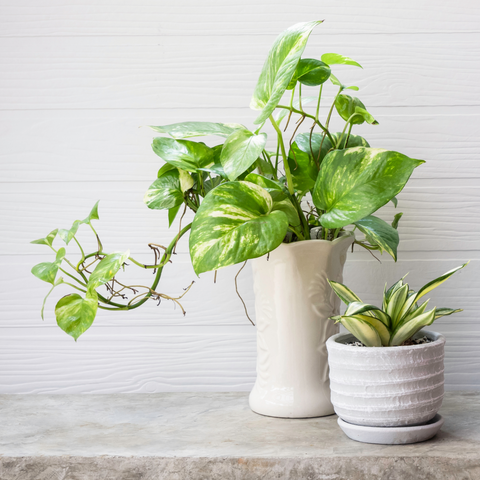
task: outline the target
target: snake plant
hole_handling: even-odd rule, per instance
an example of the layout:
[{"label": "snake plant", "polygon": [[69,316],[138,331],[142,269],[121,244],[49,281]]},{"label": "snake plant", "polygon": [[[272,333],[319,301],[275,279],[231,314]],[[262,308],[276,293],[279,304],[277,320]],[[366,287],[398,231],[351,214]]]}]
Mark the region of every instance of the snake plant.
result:
[{"label": "snake plant", "polygon": [[[56,229],[34,243],[46,245],[54,251],[56,260],[35,266],[32,274],[51,285],[51,291],[58,286],[71,286],[81,293],[69,294],[59,301],[55,310],[58,325],[75,339],[91,326],[98,308],[109,310],[129,310],[139,307],[149,299],[161,300],[165,297],[177,302],[180,297],[172,297],[159,293],[157,289],[164,266],[169,262],[180,237],[190,231],[189,249],[193,268],[197,275],[266,255],[284,242],[310,241],[313,237],[334,241],[348,225],[365,234],[365,240],[355,240],[362,247],[389,253],[396,261],[399,236],[397,229],[400,212],[390,224],[372,214],[390,201],[396,205],[396,195],[401,192],[415,169],[424,162],[393,151],[371,147],[366,139],[351,132],[359,124],[378,124],[361,100],[346,93],[360,90],[355,86],[344,85],[337,77],[337,68],[362,68],[358,62],[337,53],[322,53],[320,59],[302,58],[309,36],[322,21],[295,24],[279,35],[269,52],[253,91],[250,107],[259,112],[250,127],[236,123],[193,121],[151,127],[156,133],[152,145],[153,152],[162,160],[158,174],[143,197],[148,208],[167,211],[169,226],[180,212],[180,224],[188,208],[194,213],[193,222],[180,228],[159,260],[160,244],[149,244],[155,254],[155,263],[146,265],[133,259],[128,251],[107,253],[91,223],[98,218],[97,205],[86,220],[76,220],[69,229]],[[115,277],[127,261],[143,268],[152,268],[156,274],[150,286],[126,285]],[[90,227],[98,241],[98,248],[88,254],[80,244],[77,234],[79,227]],[[81,258],[73,263],[70,251],[52,245],[58,239],[77,244]],[[335,111],[344,123],[342,132],[334,132],[330,125]],[[319,107],[330,87],[332,91],[324,112]],[[267,147],[266,121],[271,124],[270,143]],[[288,138],[284,132],[295,123],[293,134]],[[194,137],[208,137],[208,143],[193,141]],[[128,303],[122,303],[128,292],[135,295]],[[310,112],[304,109],[309,102],[315,106]],[[65,276],[56,279],[57,271]],[[96,291],[100,286],[108,291]],[[304,131],[299,127],[308,124]]]},{"label": "snake plant", "polygon": [[425,295],[444,282],[456,272],[466,266],[468,262],[447,272],[441,276],[423,286],[418,292],[411,290],[408,284],[404,282],[406,275],[389,288],[385,284],[382,307],[366,304],[345,285],[329,280],[330,285],[335,293],[347,306],[345,314],[331,317],[336,323],[340,323],[360,341],[367,347],[398,346],[410,339],[422,328],[431,324],[440,317],[463,311],[462,309],[436,308],[426,311],[429,299],[418,305],[419,300]]}]

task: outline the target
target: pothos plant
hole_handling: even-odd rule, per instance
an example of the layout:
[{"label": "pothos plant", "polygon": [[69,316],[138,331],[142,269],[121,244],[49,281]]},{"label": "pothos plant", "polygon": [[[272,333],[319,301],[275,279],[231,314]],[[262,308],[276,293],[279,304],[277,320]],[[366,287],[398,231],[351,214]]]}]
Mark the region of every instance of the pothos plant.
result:
[{"label": "pothos plant", "polygon": [[[131,258],[128,252],[105,253],[99,238],[95,252],[85,254],[75,235],[81,224],[89,225],[98,237],[91,224],[98,216],[97,204],[85,220],[75,222],[70,229],[55,230],[46,237],[32,242],[48,245],[56,254],[55,261],[39,264],[32,269],[35,275],[55,287],[67,283],[81,292],[65,296],[56,305],[55,312],[58,325],[75,339],[91,326],[98,308],[110,310],[129,310],[139,307],[150,298],[180,300],[156,292],[161,275],[179,239],[190,230],[189,248],[194,271],[199,274],[259,257],[275,249],[283,242],[307,241],[316,238],[335,240],[349,224],[364,233],[366,240],[355,242],[368,250],[386,251],[396,260],[399,239],[397,228],[400,212],[390,225],[372,214],[389,201],[396,203],[396,195],[402,190],[415,168],[424,162],[393,151],[371,147],[365,138],[352,133],[353,127],[364,123],[374,125],[378,123],[359,99],[345,92],[358,90],[357,86],[346,86],[331,72],[338,65],[361,67],[359,63],[340,54],[324,53],[320,59],[302,58],[310,33],[321,21],[295,24],[279,35],[269,52],[254,91],[250,107],[260,113],[254,121],[256,131],[239,124],[200,122],[187,122],[151,127],[163,135],[153,139],[153,151],[165,162],[145,196],[145,202],[150,209],[168,210],[170,227],[182,207],[194,211],[193,222],[181,228],[158,261],[159,246],[151,244],[156,256],[153,265],[145,265]],[[152,287],[125,285],[117,281],[116,274],[126,261],[156,271]],[[67,259],[65,248],[55,249],[52,243],[57,235],[67,244],[73,239],[81,250],[81,260],[76,264]],[[319,116],[323,91],[326,84],[332,84],[336,92],[325,119]],[[330,124],[334,110],[345,122],[342,132],[332,132]],[[276,147],[267,151],[267,134],[263,131],[267,122],[273,126]],[[224,137],[224,141],[212,147],[191,138],[204,136]],[[297,117],[297,123],[291,139],[284,138],[283,131]],[[135,292],[135,297],[127,303],[118,303],[128,292]],[[304,106],[314,101],[317,109],[308,114]],[[103,295],[96,289],[106,285],[108,294]],[[315,92],[313,96],[304,96],[306,88]],[[72,269],[70,273],[62,268],[65,263]],[[59,270],[66,276],[56,279]],[[300,134],[302,125],[307,125],[306,131]]]}]

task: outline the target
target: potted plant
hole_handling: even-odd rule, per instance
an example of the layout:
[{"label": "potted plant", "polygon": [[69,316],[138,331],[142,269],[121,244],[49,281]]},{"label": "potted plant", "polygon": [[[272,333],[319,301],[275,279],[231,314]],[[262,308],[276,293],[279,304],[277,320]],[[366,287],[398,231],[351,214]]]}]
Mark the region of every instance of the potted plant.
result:
[{"label": "potted plant", "polygon": [[[58,229],[33,243],[45,244],[54,250],[56,260],[34,266],[33,274],[55,287],[67,284],[79,291],[59,299],[55,309],[58,326],[76,339],[92,325],[98,308],[109,310],[134,310],[149,300],[169,299],[179,303],[181,296],[171,297],[158,291],[161,276],[180,238],[190,231],[189,247],[193,267],[197,275],[253,259],[258,335],[258,379],[251,397],[251,406],[255,411],[269,415],[293,417],[319,416],[333,413],[329,392],[325,341],[337,328],[326,319],[339,311],[339,304],[327,282],[327,277],[340,282],[347,249],[353,242],[370,250],[386,251],[396,260],[398,241],[397,225],[401,214],[396,215],[391,225],[372,214],[389,201],[396,203],[396,195],[402,190],[415,168],[424,162],[395,152],[371,147],[363,137],[352,134],[353,125],[378,124],[360,100],[345,93],[359,88],[342,84],[331,71],[338,65],[360,66],[356,61],[338,54],[326,53],[319,59],[301,58],[312,31],[321,21],[296,24],[279,35],[269,53],[254,91],[250,107],[260,112],[251,129],[239,124],[188,122],[152,127],[160,135],[153,140],[153,150],[163,161],[157,177],[145,194],[145,202],[150,209],[167,210],[170,226],[182,208],[194,211],[193,222],[181,227],[168,247],[151,244],[156,259],[150,266],[137,261],[127,252],[107,253],[91,223],[98,218],[98,203],[85,220],[76,220],[69,229]],[[127,262],[156,272],[152,286],[125,285],[116,274]],[[98,241],[94,252],[86,253],[75,235],[80,225],[89,225]],[[319,117],[323,89],[327,82],[332,84],[336,92],[325,119]],[[80,260],[76,263],[66,256],[65,248],[54,248],[53,243],[57,236],[68,245],[73,239],[80,249]],[[335,110],[345,122],[343,132],[331,132],[330,121]],[[267,121],[273,126],[276,146],[271,150],[266,148],[268,135],[263,131]],[[212,147],[191,137],[214,136],[225,139]],[[297,126],[290,139],[284,138],[282,122],[287,126],[298,116]],[[349,225],[365,234],[365,240],[356,240]],[[316,111],[308,114],[304,107],[314,100]],[[303,96],[306,88],[314,88],[315,97]],[[133,293],[134,299],[122,302],[127,292]],[[298,133],[305,122],[310,122],[306,132]]]},{"label": "potted plant", "polygon": [[[382,307],[363,303],[347,286],[330,280],[333,291],[347,306],[345,314],[333,316],[332,320],[343,325],[351,334],[337,334],[328,339],[327,344],[331,386],[331,398],[341,426],[347,434],[360,441],[364,441],[362,434],[367,435],[369,443],[414,443],[409,441],[398,441],[400,432],[400,439],[411,440],[409,436],[405,437],[405,427],[424,425],[435,417],[442,403],[444,391],[444,350],[445,338],[439,333],[421,330],[441,317],[462,311],[461,309],[435,308],[427,310],[428,300],[420,302],[422,297],[444,282],[456,272],[465,267],[466,263],[444,274],[415,291],[402,278],[388,289],[385,285]],[[398,427],[387,432],[395,442],[381,441],[388,430],[383,427]],[[359,425],[367,428],[355,428],[348,424]],[[417,434],[423,430],[417,428],[412,430]],[[421,437],[415,441],[426,440]]]}]

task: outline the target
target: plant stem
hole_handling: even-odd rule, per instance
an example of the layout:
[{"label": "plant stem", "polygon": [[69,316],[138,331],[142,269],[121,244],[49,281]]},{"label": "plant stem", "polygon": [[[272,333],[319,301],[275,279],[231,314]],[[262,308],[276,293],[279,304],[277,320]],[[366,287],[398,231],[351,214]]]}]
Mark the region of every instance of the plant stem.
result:
[{"label": "plant stem", "polygon": [[319,112],[321,97],[322,96],[323,84],[321,84],[319,92],[318,100],[317,105],[316,113],[315,117],[315,121],[318,122]]},{"label": "plant stem", "polygon": [[356,116],[361,116],[361,115],[357,113],[353,113],[348,119],[346,123],[339,139],[336,145],[335,144],[335,149],[338,149],[341,145],[345,132],[348,126],[350,125],[350,132],[351,130],[352,125],[351,123],[352,119]]},{"label": "plant stem", "polygon": [[71,287],[84,293],[87,293],[87,291],[76,286],[72,284],[67,282],[63,282],[63,284],[71,286]]},{"label": "plant stem", "polygon": [[[329,124],[333,110],[334,107],[337,99],[339,95],[343,90],[343,87],[340,87],[338,93],[337,91],[337,95],[335,97],[329,112],[326,122],[326,127],[328,130]],[[335,143],[331,138],[330,140],[332,141],[332,145]]]},{"label": "plant stem", "polygon": [[164,255],[162,257],[161,262],[162,266],[158,268],[154,281],[150,290],[143,299],[136,303],[128,306],[128,310],[137,308],[147,301],[151,296],[156,289],[160,280],[164,267],[169,260],[172,255],[173,250],[178,241],[185,233],[191,229],[192,223],[190,223],[181,230],[174,238],[169,245],[165,251]]},{"label": "plant stem", "polygon": [[289,230],[295,234],[300,240],[305,240],[305,238],[300,232],[296,230],[293,226],[289,225],[288,230]]},{"label": "plant stem", "polygon": [[59,268],[61,272],[62,272],[66,275],[73,279],[81,285],[85,287],[87,286],[86,283],[85,283],[80,280],[63,269],[61,268]]},{"label": "plant stem", "polygon": [[[329,138],[332,144],[332,146],[335,142],[333,138],[327,128],[322,125],[321,122],[316,119],[315,116],[308,114],[307,113],[294,108],[291,108],[293,112],[311,119],[315,121],[315,122],[325,133]],[[276,109],[277,108],[287,109],[290,110],[290,107],[283,105],[277,105]]]},{"label": "plant stem", "polygon": [[299,110],[303,112],[303,110],[301,98],[301,88],[302,84],[299,81]]},{"label": "plant stem", "polygon": [[308,239],[310,234],[310,230],[307,221],[303,212],[301,208],[301,206],[298,200],[295,196],[292,196],[291,199],[294,206],[295,207],[300,218],[301,223],[305,238]]},{"label": "plant stem", "polygon": [[290,194],[293,196],[294,192],[293,182],[288,162],[288,158],[285,149],[285,145],[284,145],[282,133],[274,119],[272,114],[269,118],[271,122],[278,135],[278,140],[282,153],[282,154],[287,182],[287,186]]}]

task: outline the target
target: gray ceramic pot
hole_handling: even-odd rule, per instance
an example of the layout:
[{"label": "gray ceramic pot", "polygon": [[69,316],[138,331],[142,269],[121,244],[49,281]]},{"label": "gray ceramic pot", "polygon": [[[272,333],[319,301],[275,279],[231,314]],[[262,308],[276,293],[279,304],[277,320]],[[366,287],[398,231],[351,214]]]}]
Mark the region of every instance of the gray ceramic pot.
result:
[{"label": "gray ceramic pot", "polygon": [[444,349],[445,339],[440,333],[421,331],[415,335],[416,338],[426,335],[433,342],[411,346],[385,347],[358,347],[345,345],[345,342],[354,340],[354,335],[341,333],[330,337],[327,342],[328,358],[330,373],[331,400],[338,416],[348,423],[360,425],[385,427],[390,426],[422,425],[434,417],[441,406],[444,393]]}]

